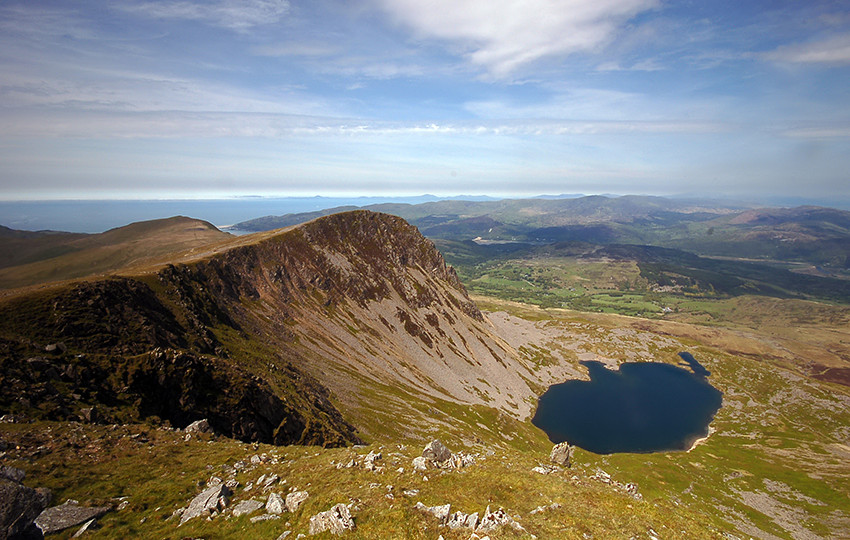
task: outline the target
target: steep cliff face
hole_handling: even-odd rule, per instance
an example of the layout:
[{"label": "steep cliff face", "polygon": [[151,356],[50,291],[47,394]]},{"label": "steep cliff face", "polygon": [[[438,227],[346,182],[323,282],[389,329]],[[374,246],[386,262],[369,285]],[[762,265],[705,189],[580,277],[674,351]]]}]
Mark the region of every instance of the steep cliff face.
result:
[{"label": "steep cliff face", "polygon": [[[434,246],[401,218],[361,210],[325,217],[291,229],[264,235],[188,264],[168,265],[154,274],[81,283],[4,302],[0,309],[0,338],[4,354],[2,406],[10,410],[21,404],[15,393],[35,384],[60,398],[43,407],[47,416],[73,415],[81,406],[99,403],[138,417],[158,416],[180,426],[206,416],[217,430],[241,439],[281,443],[300,442],[335,445],[358,439],[337,408],[365,434],[375,430],[369,419],[378,408],[397,422],[418,422],[407,398],[493,406],[519,419],[529,415],[534,396],[511,349],[489,331],[491,327]],[[28,360],[47,344],[62,341],[68,350],[33,366]]]}]

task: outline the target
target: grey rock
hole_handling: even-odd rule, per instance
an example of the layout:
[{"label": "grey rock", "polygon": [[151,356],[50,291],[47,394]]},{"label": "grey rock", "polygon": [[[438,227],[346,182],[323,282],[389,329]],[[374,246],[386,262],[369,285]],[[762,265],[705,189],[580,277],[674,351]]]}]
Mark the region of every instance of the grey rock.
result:
[{"label": "grey rock", "polygon": [[466,514],[460,511],[458,511],[453,514],[449,515],[446,521],[446,525],[451,529],[466,528],[475,529],[478,523],[478,513]]},{"label": "grey rock", "polygon": [[308,531],[310,535],[318,534],[322,532],[328,531],[336,535],[355,529],[355,524],[348,507],[341,503],[334,506],[327,511],[315,515],[311,517]]},{"label": "grey rock", "polygon": [[570,462],[573,448],[568,442],[562,442],[554,446],[550,454],[550,461],[560,466],[567,467],[571,466]]},{"label": "grey rock", "polygon": [[371,450],[364,460],[364,468],[371,471],[376,469],[375,462],[382,459],[382,455],[380,452],[376,453]]},{"label": "grey rock", "polygon": [[46,509],[36,518],[35,523],[43,532],[45,535],[55,533],[71,527],[80,525],[92,519],[96,519],[101,517],[112,509],[109,507],[89,507],[79,506],[76,501],[67,501],[61,505],[52,507]]},{"label": "grey rock", "polygon": [[252,513],[264,507],[264,504],[260,501],[253,499],[248,499],[240,502],[233,507],[232,513],[234,517],[238,517],[243,515]]},{"label": "grey rock", "polygon": [[179,526],[191,519],[202,516],[209,516],[222,511],[229,503],[229,497],[233,494],[226,485],[216,485],[208,488],[196,496],[182,514]]},{"label": "grey rock", "polygon": [[184,430],[184,432],[189,433],[214,433],[213,429],[210,425],[207,419],[203,419],[190,423]]},{"label": "grey rock", "polygon": [[43,489],[36,490],[6,478],[0,478],[0,538],[5,538],[20,534],[30,530],[34,521],[49,503],[50,499],[50,491]]},{"label": "grey rock", "polygon": [[428,443],[423,451],[422,456],[423,457],[436,463],[441,463],[447,461],[452,458],[452,453],[443,445],[441,441],[435,439],[432,442]]},{"label": "grey rock", "polygon": [[425,471],[428,469],[429,461],[424,457],[420,456],[413,459],[412,466],[415,471]]},{"label": "grey rock", "polygon": [[286,497],[286,508],[291,512],[296,512],[302,503],[307,499],[309,495],[307,491],[295,491],[290,493]]},{"label": "grey rock", "polygon": [[9,467],[4,465],[0,465],[0,477],[17,483],[22,483],[25,478],[26,474],[24,470],[13,467]]},{"label": "grey rock", "polygon": [[268,498],[265,507],[267,512],[271,514],[281,514],[287,510],[286,504],[283,498],[279,494],[275,493],[271,493]]},{"label": "grey rock", "polygon": [[418,501],[414,508],[422,512],[428,513],[434,516],[439,521],[440,525],[445,525],[449,518],[451,505],[449,504],[428,507]]}]

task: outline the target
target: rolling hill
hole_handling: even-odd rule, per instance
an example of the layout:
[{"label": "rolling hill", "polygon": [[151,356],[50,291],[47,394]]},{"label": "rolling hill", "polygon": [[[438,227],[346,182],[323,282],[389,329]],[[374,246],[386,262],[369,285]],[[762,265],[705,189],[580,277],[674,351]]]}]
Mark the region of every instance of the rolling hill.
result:
[{"label": "rolling hill", "polygon": [[209,222],[178,216],[171,218],[135,223],[98,234],[74,234],[70,233],[14,231],[10,229],[0,230],[0,252],[7,255],[0,267],[0,289],[14,288],[52,281],[58,281],[77,278],[135,267],[142,267],[177,253],[227,241],[233,236],[218,230]]}]

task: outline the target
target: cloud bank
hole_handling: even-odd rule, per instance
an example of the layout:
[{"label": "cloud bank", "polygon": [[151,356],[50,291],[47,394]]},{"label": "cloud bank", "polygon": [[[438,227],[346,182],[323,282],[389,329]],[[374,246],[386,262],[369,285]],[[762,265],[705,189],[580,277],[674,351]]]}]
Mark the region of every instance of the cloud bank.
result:
[{"label": "cloud bank", "polygon": [[410,28],[423,37],[449,41],[462,47],[471,62],[487,70],[496,77],[504,77],[524,65],[544,57],[563,55],[595,49],[609,42],[624,23],[639,13],[655,8],[660,4],[657,0],[438,0],[427,2],[416,0],[382,0],[383,7],[400,23]]}]

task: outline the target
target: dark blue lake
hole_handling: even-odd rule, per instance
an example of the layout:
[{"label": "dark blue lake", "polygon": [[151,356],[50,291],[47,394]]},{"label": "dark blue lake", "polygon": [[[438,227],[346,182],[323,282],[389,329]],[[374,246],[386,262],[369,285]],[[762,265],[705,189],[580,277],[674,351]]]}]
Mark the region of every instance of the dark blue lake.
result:
[{"label": "dark blue lake", "polygon": [[621,364],[618,371],[613,371],[594,361],[582,362],[588,369],[591,381],[573,380],[551,386],[540,398],[532,423],[544,431],[553,443],[566,442],[598,454],[625,452],[640,453],[688,449],[696,439],[707,435],[709,425],[722,403],[722,393],[708,383],[707,377],[711,374],[687,352],[679,354],[688,368],[655,362]]}]

